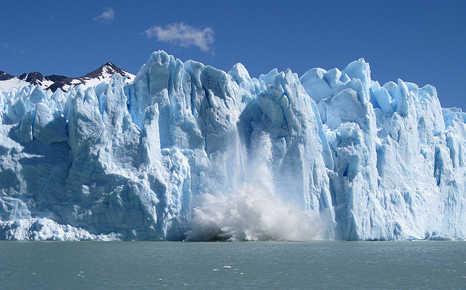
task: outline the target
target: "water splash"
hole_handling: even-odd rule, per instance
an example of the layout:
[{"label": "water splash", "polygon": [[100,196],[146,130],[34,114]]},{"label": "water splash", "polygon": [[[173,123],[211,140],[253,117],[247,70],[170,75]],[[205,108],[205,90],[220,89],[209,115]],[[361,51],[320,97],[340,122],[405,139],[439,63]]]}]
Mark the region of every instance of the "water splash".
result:
[{"label": "water splash", "polygon": [[302,211],[300,207],[283,201],[279,196],[287,196],[283,193],[276,194],[271,169],[272,152],[270,139],[268,135],[264,134],[256,138],[250,155],[244,167],[245,179],[241,184],[235,184],[230,192],[225,193],[207,194],[200,197],[200,205],[194,209],[194,214],[190,229],[186,234],[186,240],[202,241],[217,240],[242,241],[275,240],[303,241],[323,239],[325,227],[318,214],[310,211]]}]

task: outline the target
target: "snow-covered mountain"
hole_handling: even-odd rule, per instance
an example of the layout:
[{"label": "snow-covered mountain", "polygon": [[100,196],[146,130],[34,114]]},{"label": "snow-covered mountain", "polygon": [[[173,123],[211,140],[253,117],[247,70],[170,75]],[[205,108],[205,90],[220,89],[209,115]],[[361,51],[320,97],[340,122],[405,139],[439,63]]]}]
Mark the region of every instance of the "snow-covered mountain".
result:
[{"label": "snow-covered mountain", "polygon": [[58,88],[64,91],[68,91],[72,87],[81,84],[88,87],[94,86],[104,81],[106,82],[110,81],[111,77],[116,73],[126,77],[126,82],[128,83],[134,80],[134,75],[119,68],[112,63],[106,63],[99,68],[81,77],[74,78],[58,75],[53,75],[43,76],[41,73],[37,72],[26,73],[19,76],[12,76],[0,70],[0,92],[7,92],[11,89],[33,85],[38,85],[44,90],[50,90],[54,93]]},{"label": "snow-covered mountain", "polygon": [[429,85],[422,87],[400,80],[382,85],[371,79],[369,64],[362,59],[351,63],[343,70],[311,69],[300,77],[289,70],[282,72],[275,70],[253,79],[241,64],[235,65],[228,73],[194,61],[183,62],[161,51],[152,54],[131,83],[117,73],[107,81],[89,86],[73,86],[66,90],[44,90],[42,86],[22,86],[0,94],[0,238],[26,240],[60,239],[191,240],[227,239],[236,240],[300,240],[323,239],[363,240],[421,239],[466,239],[466,136],[465,115],[460,109],[442,109],[435,88]]}]

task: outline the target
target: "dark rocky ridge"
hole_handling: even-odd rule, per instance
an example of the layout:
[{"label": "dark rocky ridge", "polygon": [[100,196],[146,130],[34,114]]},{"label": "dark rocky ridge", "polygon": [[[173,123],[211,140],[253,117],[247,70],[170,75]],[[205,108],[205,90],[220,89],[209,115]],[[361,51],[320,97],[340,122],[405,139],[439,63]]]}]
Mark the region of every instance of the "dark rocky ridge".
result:
[{"label": "dark rocky ridge", "polygon": [[8,80],[14,77],[15,76],[13,76],[2,71],[0,71],[0,81],[4,80]]},{"label": "dark rocky ridge", "polygon": [[[45,81],[50,81],[54,83],[43,89],[49,89],[54,92],[59,88],[63,90],[66,85],[70,85],[85,84],[87,81],[101,77],[105,74],[114,75],[112,74],[117,73],[123,76],[127,76],[131,74],[119,68],[112,63],[108,62],[97,69],[83,76],[75,78],[59,75],[49,75],[45,76],[38,72],[24,73],[17,77],[19,79],[27,82],[34,85],[41,85]],[[0,81],[9,80],[16,77],[0,70]]]}]

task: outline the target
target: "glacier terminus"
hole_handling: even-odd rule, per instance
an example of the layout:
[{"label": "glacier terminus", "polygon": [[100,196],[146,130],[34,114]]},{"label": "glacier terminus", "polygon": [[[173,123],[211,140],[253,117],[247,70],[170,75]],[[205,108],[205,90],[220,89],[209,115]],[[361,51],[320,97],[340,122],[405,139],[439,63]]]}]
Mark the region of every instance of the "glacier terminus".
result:
[{"label": "glacier terminus", "polygon": [[257,78],[251,78],[245,67],[237,63],[228,73],[194,61],[183,62],[160,50],[152,54],[135,77],[120,73],[86,84],[84,79],[74,83],[70,80],[54,90],[18,80],[0,93],[0,240],[310,240],[317,239],[362,240],[466,239],[466,115],[458,108],[442,109],[435,87],[428,85],[422,87],[401,80],[381,84],[371,79],[369,64],[362,59],[350,63],[344,70],[314,68],[299,76],[290,70],[281,73],[275,69]]}]

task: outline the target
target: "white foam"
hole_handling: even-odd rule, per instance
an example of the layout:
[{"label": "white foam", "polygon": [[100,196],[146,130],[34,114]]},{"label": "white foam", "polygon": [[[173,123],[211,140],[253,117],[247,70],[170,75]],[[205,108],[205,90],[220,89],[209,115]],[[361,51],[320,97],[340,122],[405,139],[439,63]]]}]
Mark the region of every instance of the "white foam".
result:
[{"label": "white foam", "polygon": [[276,193],[269,163],[272,156],[270,139],[267,135],[263,135],[255,142],[256,146],[251,158],[245,163],[245,180],[242,184],[233,186],[237,189],[227,193],[206,194],[201,197],[201,205],[194,209],[194,216],[191,229],[187,234],[187,240],[208,240],[223,239],[233,241],[286,240],[293,241],[303,241],[323,239],[323,223],[316,214],[310,211],[301,211],[298,206],[283,201],[280,197],[286,196],[286,193]]}]

